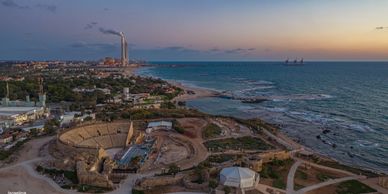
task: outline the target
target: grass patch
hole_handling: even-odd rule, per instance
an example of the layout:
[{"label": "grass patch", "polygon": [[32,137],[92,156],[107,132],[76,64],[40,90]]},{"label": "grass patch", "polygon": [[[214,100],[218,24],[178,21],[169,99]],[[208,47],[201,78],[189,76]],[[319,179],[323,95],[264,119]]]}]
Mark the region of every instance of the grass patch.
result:
[{"label": "grass patch", "polygon": [[340,183],[337,190],[336,189],[337,194],[357,194],[366,193],[375,192],[377,191],[364,184],[356,180],[350,180],[348,181],[347,181]]},{"label": "grass patch", "polygon": [[294,186],[294,190],[298,191],[299,190],[305,187],[303,185],[295,184]]},{"label": "grass patch", "polygon": [[378,177],[378,174],[377,174],[373,172],[357,168],[353,167],[338,163],[339,162],[328,160],[321,160],[320,157],[316,156],[317,155],[307,156],[303,156],[299,154],[297,156],[301,158],[321,165],[343,170],[351,172],[355,174],[360,174],[364,175],[368,177]]},{"label": "grass patch", "polygon": [[132,189],[132,194],[144,194],[144,191],[139,190],[135,189]]},{"label": "grass patch", "polygon": [[8,158],[11,154],[9,151],[0,150],[0,160],[4,160]]},{"label": "grass patch", "polygon": [[288,159],[286,160],[275,160],[264,165],[262,171],[260,172],[260,176],[264,178],[278,179],[280,176],[279,172],[285,171],[287,169],[284,169],[292,165],[293,161],[292,159]]},{"label": "grass patch", "polygon": [[259,138],[255,137],[245,136],[246,137],[235,138],[231,138],[216,140],[211,140],[204,143],[205,146],[213,151],[222,151],[230,149],[233,150],[238,150],[242,149],[247,150],[266,150],[274,148]]},{"label": "grass patch", "polygon": [[74,184],[77,184],[78,182],[78,180],[77,175],[75,171],[60,170],[54,169],[50,169],[44,168],[40,165],[36,167],[36,169],[37,171],[44,174],[48,174],[52,176],[54,175],[59,176],[57,175],[62,175],[62,174],[69,180]]},{"label": "grass patch", "polygon": [[303,180],[307,180],[308,178],[308,177],[307,173],[303,172],[304,171],[297,170],[296,172],[296,176],[295,174],[296,178],[298,178]]},{"label": "grass patch", "polygon": [[24,144],[30,140],[28,138],[22,141],[17,142],[13,147],[6,151],[4,150],[0,150],[0,160],[6,160],[8,158],[14,153],[21,149],[23,145]]},{"label": "grass patch", "polygon": [[216,137],[220,135],[222,131],[222,129],[218,126],[216,124],[210,123],[212,124],[208,124],[202,131],[202,137],[206,139],[208,139]]},{"label": "grass patch", "polygon": [[185,130],[180,124],[177,120],[173,120],[172,123],[173,129],[176,129],[174,130],[181,134],[184,134],[185,132]]},{"label": "grass patch", "polygon": [[329,179],[333,179],[333,177],[332,176],[321,173],[320,173],[316,175],[316,177],[319,181],[323,182]]},{"label": "grass patch", "polygon": [[94,186],[89,185],[85,185],[81,184],[83,185],[77,185],[77,187],[76,187],[78,192],[96,193],[104,193],[112,190],[110,189]]},{"label": "grass patch", "polygon": [[264,178],[278,179],[280,175],[275,171],[273,166],[269,165],[264,165],[262,171],[260,172],[260,176]]},{"label": "grass patch", "polygon": [[207,160],[207,161],[215,163],[221,163],[232,160],[236,157],[236,155],[226,154],[219,154],[215,155],[210,155]]},{"label": "grass patch", "polygon": [[277,178],[279,179],[275,179],[272,184],[273,187],[281,189],[286,189],[286,184],[284,180]]},{"label": "grass patch", "polygon": [[160,118],[176,118],[195,117],[203,117],[207,116],[207,114],[191,109],[147,109],[149,110],[141,109],[136,109],[134,110],[129,110],[129,114],[133,120],[153,119]]}]

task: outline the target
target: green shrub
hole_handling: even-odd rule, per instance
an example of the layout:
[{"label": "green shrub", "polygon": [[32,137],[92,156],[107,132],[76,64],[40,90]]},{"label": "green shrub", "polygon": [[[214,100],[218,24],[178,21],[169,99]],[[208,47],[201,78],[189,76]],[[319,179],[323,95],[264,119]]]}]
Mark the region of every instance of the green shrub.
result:
[{"label": "green shrub", "polygon": [[357,194],[366,193],[377,192],[374,189],[356,180],[348,180],[350,181],[341,182],[336,190],[338,194]]},{"label": "green shrub", "polygon": [[276,188],[283,189],[287,188],[286,187],[286,184],[283,180],[279,179],[275,179],[273,182],[272,186]]},{"label": "green shrub", "polygon": [[229,149],[237,150],[241,149],[252,150],[265,150],[272,149],[273,147],[262,140],[260,138],[248,136],[244,136],[246,137],[233,138],[229,138],[216,140],[211,140],[204,143],[204,145],[208,148],[212,149],[214,151],[221,151]]},{"label": "green shrub", "polygon": [[206,139],[212,138],[216,137],[222,133],[222,129],[217,125],[212,123],[210,124],[208,124],[202,131],[202,137]]}]

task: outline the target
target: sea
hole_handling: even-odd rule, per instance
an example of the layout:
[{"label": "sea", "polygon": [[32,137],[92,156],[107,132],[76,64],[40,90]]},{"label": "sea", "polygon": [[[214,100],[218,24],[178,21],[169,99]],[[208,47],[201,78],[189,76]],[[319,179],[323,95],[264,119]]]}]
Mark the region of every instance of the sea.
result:
[{"label": "sea", "polygon": [[239,100],[216,97],[209,97],[187,101],[186,105],[211,114],[224,115],[246,118],[253,118],[258,117],[268,122],[279,125],[282,132],[302,144],[318,153],[332,158],[345,164],[388,174],[388,62],[306,62],[302,65],[286,65],[282,62],[153,62],[150,66],[138,69],[136,73],[145,76],[151,76],[174,81],[190,86],[204,88],[226,93],[235,97],[246,98],[265,97],[270,100],[259,103],[244,103]]}]

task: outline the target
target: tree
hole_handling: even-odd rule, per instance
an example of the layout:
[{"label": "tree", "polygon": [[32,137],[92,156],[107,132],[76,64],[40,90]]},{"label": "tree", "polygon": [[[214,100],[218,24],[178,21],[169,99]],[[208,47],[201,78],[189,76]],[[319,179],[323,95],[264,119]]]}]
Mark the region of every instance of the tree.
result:
[{"label": "tree", "polygon": [[224,190],[225,194],[229,194],[231,192],[231,188],[227,186],[224,186]]},{"label": "tree", "polygon": [[39,133],[38,129],[36,128],[32,128],[30,131],[31,136],[33,137],[37,137]]},{"label": "tree", "polygon": [[215,189],[218,185],[218,182],[214,179],[210,179],[209,182],[209,186],[211,189]]},{"label": "tree", "polygon": [[49,120],[45,123],[44,128],[44,129],[47,134],[51,134],[55,132],[55,130],[59,127],[60,123],[59,121],[55,119],[50,119],[52,120]]},{"label": "tree", "polygon": [[179,171],[180,173],[180,168],[174,163],[170,165],[169,164],[168,173],[174,175],[175,176]]}]

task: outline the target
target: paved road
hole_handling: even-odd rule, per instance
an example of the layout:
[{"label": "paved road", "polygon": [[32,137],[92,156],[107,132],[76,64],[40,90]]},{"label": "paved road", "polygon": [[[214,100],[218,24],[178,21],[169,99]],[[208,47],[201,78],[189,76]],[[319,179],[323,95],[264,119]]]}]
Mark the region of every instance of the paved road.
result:
[{"label": "paved road", "polygon": [[303,163],[301,161],[297,160],[292,166],[289,171],[287,178],[287,183],[286,192],[287,194],[291,194],[294,193],[294,179],[297,168]]}]

